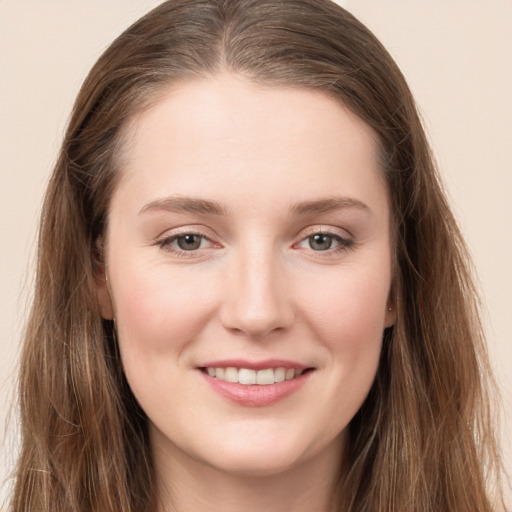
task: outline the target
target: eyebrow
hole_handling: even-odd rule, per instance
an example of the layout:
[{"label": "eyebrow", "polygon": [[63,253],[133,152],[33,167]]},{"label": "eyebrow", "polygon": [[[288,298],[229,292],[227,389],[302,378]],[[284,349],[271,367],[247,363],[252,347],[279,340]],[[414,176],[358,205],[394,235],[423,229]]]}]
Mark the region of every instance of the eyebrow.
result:
[{"label": "eyebrow", "polygon": [[[214,201],[190,197],[172,196],[170,197],[157,199],[147,204],[140,210],[140,214],[156,210],[162,210],[179,212],[207,214],[221,216],[227,216],[227,209],[219,203]],[[361,201],[354,198],[346,197],[336,197],[297,202],[289,208],[289,215],[302,215],[322,213],[349,208],[357,208],[370,211],[369,207]]]},{"label": "eyebrow", "polygon": [[331,197],[315,200],[298,202],[291,206],[289,213],[292,215],[302,215],[324,213],[347,208],[357,208],[371,212],[370,208],[364,203],[357,199],[349,197]]},{"label": "eyebrow", "polygon": [[227,215],[227,211],[225,207],[214,201],[190,197],[171,196],[171,197],[158,199],[147,204],[140,210],[139,215],[150,211],[159,210],[164,210],[176,212],[182,212],[206,214],[223,216]]}]

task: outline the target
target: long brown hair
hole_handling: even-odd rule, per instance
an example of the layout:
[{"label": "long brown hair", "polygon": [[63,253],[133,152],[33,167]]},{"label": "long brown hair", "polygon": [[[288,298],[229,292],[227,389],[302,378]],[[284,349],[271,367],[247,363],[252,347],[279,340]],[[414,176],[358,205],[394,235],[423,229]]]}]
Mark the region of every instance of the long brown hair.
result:
[{"label": "long brown hair", "polygon": [[13,511],[133,512],[153,509],[154,480],[146,417],[135,400],[124,378],[112,323],[101,318],[95,288],[99,244],[122,159],[123,128],[136,113],[158,99],[158,94],[174,82],[212,75],[224,69],[269,86],[293,86],[319,90],[336,98],[371,126],[379,141],[382,167],[391,197],[394,243],[394,289],[398,318],[394,327],[386,331],[379,369],[369,396],[349,426],[347,474],[338,488],[345,512],[491,511],[495,507],[489,485],[498,481],[500,465],[490,411],[489,370],[467,252],[444,195],[411,93],[396,64],[371,32],[346,11],[328,0],[168,0],[127,29],[102,55],[82,85],[46,195],[41,218],[35,296],[24,342],[19,387],[22,443],[12,504]]}]

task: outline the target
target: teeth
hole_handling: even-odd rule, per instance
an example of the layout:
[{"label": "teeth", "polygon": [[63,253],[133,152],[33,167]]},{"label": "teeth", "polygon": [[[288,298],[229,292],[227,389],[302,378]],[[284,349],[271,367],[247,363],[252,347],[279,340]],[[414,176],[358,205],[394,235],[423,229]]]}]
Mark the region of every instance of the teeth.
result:
[{"label": "teeth", "polygon": [[233,367],[229,367],[225,369],[225,373],[224,380],[231,383],[237,383],[238,381],[239,373],[237,369]]},{"label": "teeth", "polygon": [[265,385],[274,384],[275,380],[274,374],[274,370],[272,369],[265,369],[263,370],[259,370],[257,373],[257,384],[261,385]]},{"label": "teeth", "polygon": [[256,372],[255,370],[242,368],[238,372],[238,382],[242,384],[249,385],[256,384],[257,378]]},{"label": "teeth", "polygon": [[277,368],[274,372],[274,381],[277,382],[282,382],[285,380],[286,370],[283,368]]},{"label": "teeth", "polygon": [[285,375],[285,379],[288,380],[292,379],[295,375],[295,370],[293,369],[287,369]]},{"label": "teeth", "polygon": [[217,367],[219,368],[207,367],[206,371],[210,377],[214,377],[232,383],[239,383],[245,385],[268,385],[281,382],[292,379],[301,375],[304,371],[300,369],[286,369],[282,367],[276,368],[270,368],[256,371],[252,369],[242,368],[238,369],[234,367]]}]

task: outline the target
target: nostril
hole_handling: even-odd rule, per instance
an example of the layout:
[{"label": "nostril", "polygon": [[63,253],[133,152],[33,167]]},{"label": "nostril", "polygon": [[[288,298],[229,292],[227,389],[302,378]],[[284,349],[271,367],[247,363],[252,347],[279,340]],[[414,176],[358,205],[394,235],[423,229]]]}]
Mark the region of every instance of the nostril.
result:
[{"label": "nostril", "polygon": [[236,334],[242,334],[256,340],[263,338],[273,333],[281,332],[293,325],[294,319],[293,314],[278,307],[271,310],[264,309],[256,310],[244,309],[242,303],[232,307],[232,311],[225,312],[222,319],[223,326],[227,329]]},{"label": "nostril", "polygon": [[283,274],[276,269],[276,262],[271,255],[251,254],[245,253],[239,257],[245,256],[239,268],[234,268],[226,292],[220,315],[221,321],[224,327],[234,333],[242,334],[255,339],[260,339],[275,331],[281,331],[293,325],[295,317],[287,291],[289,287],[285,286]]}]

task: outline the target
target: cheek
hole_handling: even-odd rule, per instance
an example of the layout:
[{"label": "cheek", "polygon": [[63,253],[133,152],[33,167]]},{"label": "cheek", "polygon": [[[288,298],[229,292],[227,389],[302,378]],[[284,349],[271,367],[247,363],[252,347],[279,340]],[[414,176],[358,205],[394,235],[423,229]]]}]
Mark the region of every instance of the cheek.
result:
[{"label": "cheek", "polygon": [[332,273],[328,278],[323,280],[321,285],[311,286],[311,283],[303,283],[302,301],[301,308],[304,318],[308,319],[310,325],[317,333],[320,339],[329,345],[330,350],[337,351],[352,347],[364,349],[366,343],[372,344],[372,340],[381,340],[385,324],[390,281],[388,272],[372,272],[365,268],[347,268],[342,271]]},{"label": "cheek", "polygon": [[338,269],[320,283],[319,279],[309,283],[301,282],[302,291],[296,291],[302,297],[300,318],[307,323],[307,330],[317,342],[318,350],[321,355],[322,393],[315,400],[318,423],[326,427],[325,436],[320,439],[333,439],[346,428],[365,400],[374,381],[380,358],[390,280],[385,268],[372,272],[368,271],[368,267]]},{"label": "cheek", "polygon": [[[114,311],[123,368],[132,391],[139,402],[151,417],[158,416],[158,410],[175,411],[185,406],[189,391],[182,377],[186,365],[185,356],[188,348],[207,323],[212,313],[212,301],[207,288],[197,286],[192,274],[185,272],[172,272],[168,266],[156,267],[134,263],[120,272],[111,274],[112,287],[115,291],[114,300]],[[172,390],[172,400],[168,395],[157,390]]]},{"label": "cheek", "polygon": [[[148,351],[160,355],[166,353],[180,351],[187,342],[200,330],[211,314],[213,301],[206,287],[196,286],[194,276],[186,272],[170,272],[169,268],[154,269],[144,272],[140,267],[132,272],[126,272],[124,276],[130,276],[129,279],[117,280],[116,294],[114,298],[114,311],[122,349],[130,350],[134,355],[139,352],[143,355]],[[112,277],[115,285],[115,276]]]},{"label": "cheek", "polygon": [[339,409],[339,425],[344,426],[357,411],[366,397],[375,378],[380,358],[389,290],[390,275],[381,266],[379,271],[369,271],[367,266],[363,269],[352,268],[332,275],[322,287],[313,287],[303,304],[303,318],[308,320],[310,330],[322,346],[326,364],[331,370],[327,394],[332,397],[333,403],[343,404]]},{"label": "cheek", "polygon": [[333,381],[333,394],[343,397],[343,423],[349,421],[361,406],[371,387],[378,369],[381,352],[389,289],[389,280],[369,273],[358,274],[354,272],[337,285],[333,284],[323,298],[325,309],[329,311],[330,321],[323,320],[320,326],[323,331],[322,338],[331,358],[331,363],[336,377]]}]

